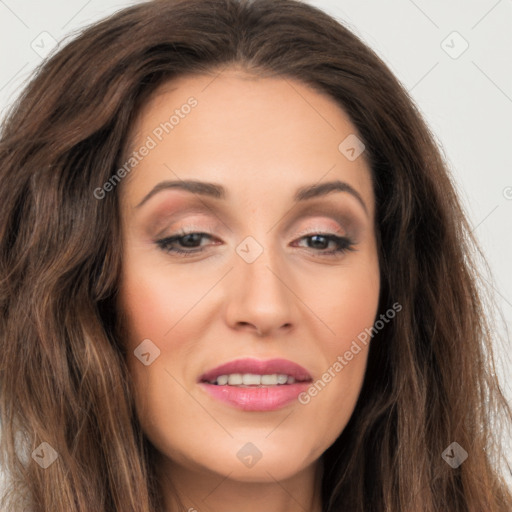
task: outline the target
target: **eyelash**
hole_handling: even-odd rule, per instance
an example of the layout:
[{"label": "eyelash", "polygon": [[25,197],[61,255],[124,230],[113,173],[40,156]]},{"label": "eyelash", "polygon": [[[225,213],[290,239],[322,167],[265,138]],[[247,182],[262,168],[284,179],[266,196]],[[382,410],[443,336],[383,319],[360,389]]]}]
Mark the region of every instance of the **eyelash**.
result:
[{"label": "eyelash", "polygon": [[[212,240],[213,236],[208,233],[191,231],[189,233],[183,230],[178,234],[158,240],[155,242],[161,250],[167,253],[173,253],[182,257],[186,257],[189,255],[197,254],[203,252],[205,248],[193,248],[190,250],[185,250],[174,247],[171,245],[189,235],[201,235],[202,238],[206,237]],[[328,233],[311,233],[308,235],[303,235],[298,239],[310,238],[317,236],[323,237],[329,242],[334,242],[338,245],[335,249],[328,251],[324,251],[320,250],[320,255],[323,256],[333,257],[340,256],[347,252],[356,250],[353,240],[347,237],[341,237]]]}]

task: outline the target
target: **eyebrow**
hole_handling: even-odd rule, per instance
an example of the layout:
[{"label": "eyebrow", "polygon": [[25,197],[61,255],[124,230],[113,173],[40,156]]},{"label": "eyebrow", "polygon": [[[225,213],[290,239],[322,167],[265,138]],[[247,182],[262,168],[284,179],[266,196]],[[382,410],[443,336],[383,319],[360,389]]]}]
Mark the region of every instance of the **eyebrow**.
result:
[{"label": "eyebrow", "polygon": [[[222,185],[213,183],[195,180],[180,180],[178,181],[163,181],[159,183],[148,193],[144,197],[136,206],[137,209],[159,192],[170,189],[177,189],[187,191],[196,194],[222,200],[227,199],[227,194],[226,190]],[[358,200],[368,216],[368,211],[367,207],[359,192],[353,188],[349,183],[338,180],[317,184],[309,185],[298,188],[294,195],[293,200],[295,203],[311,199],[325,196],[333,192],[345,192],[350,194]]]}]

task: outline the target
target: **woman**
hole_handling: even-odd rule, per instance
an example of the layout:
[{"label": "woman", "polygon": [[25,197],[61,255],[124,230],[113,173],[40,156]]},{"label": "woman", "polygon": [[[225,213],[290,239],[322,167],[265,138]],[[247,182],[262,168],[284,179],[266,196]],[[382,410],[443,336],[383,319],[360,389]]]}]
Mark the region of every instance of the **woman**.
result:
[{"label": "woman", "polygon": [[499,471],[499,426],[507,427],[512,416],[492,370],[491,332],[482,305],[472,252],[476,245],[433,137],[405,91],[378,57],[342,25],[315,8],[295,1],[157,0],[129,8],[88,29],[45,63],[4,122],[0,147],[1,167],[1,385],[2,457],[11,481],[2,506],[13,511],[239,511],[509,511],[512,497]]}]

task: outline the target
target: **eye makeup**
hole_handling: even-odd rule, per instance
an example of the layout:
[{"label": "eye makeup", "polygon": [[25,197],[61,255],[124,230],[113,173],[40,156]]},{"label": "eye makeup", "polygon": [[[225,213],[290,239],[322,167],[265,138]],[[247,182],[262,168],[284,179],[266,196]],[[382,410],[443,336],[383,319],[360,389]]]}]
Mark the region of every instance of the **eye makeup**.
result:
[{"label": "eye makeup", "polygon": [[[143,215],[141,221],[145,233],[155,237],[172,225],[186,218],[192,217],[196,224],[198,217],[206,217],[209,225],[211,219],[224,231],[232,232],[237,224],[241,224],[225,206],[207,200],[188,199],[178,198],[162,202]],[[280,215],[276,215],[277,221],[269,226],[268,232],[276,228],[279,222],[283,223],[282,231],[286,233],[298,222],[309,217],[327,217],[327,220],[336,222],[346,234],[353,235],[364,230],[368,223],[367,218],[363,213],[362,208],[346,202],[337,201],[333,198],[318,200],[314,200],[310,204],[294,206]],[[333,225],[330,229],[340,229]]]}]

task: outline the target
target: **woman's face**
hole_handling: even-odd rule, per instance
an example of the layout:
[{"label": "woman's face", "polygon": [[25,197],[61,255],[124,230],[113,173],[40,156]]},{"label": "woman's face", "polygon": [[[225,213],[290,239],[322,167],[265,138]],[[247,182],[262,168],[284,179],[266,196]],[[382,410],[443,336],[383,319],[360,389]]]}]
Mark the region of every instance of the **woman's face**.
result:
[{"label": "woman's face", "polygon": [[[377,312],[380,284],[374,221],[374,199],[369,168],[357,143],[355,127],[334,101],[293,80],[254,77],[232,69],[217,76],[182,77],[158,91],[141,113],[134,131],[135,165],[121,184],[124,247],[119,306],[126,316],[128,363],[135,384],[137,413],[144,432],[172,469],[219,473],[241,481],[282,480],[310,467],[341,433],[352,414],[365,374],[368,346],[358,341],[359,351],[354,350],[354,340],[373,325]],[[338,189],[323,187],[335,181],[342,185]],[[193,191],[184,187],[195,182]]]}]

